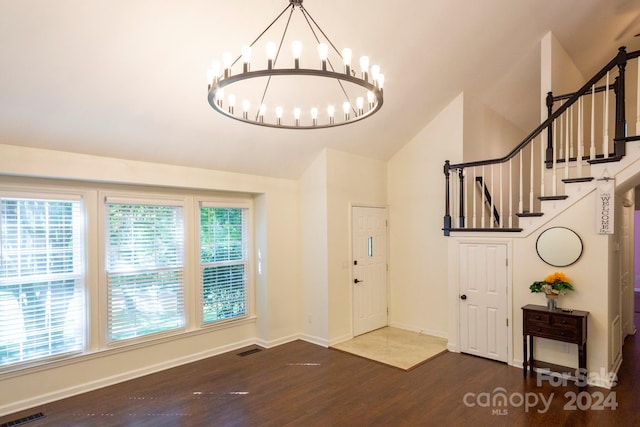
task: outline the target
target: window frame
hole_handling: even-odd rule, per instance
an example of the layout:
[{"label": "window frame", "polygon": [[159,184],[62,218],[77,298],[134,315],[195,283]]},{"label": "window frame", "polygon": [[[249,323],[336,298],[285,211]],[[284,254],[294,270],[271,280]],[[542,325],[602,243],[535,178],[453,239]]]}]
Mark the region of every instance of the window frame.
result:
[{"label": "window frame", "polygon": [[[159,187],[145,187],[131,183],[117,183],[74,181],[52,178],[9,177],[5,182],[0,183],[0,193],[7,197],[63,200],[68,199],[81,201],[80,212],[82,231],[83,305],[83,334],[84,344],[81,352],[67,353],[27,363],[13,364],[0,367],[0,376],[6,378],[55,368],[137,349],[221,330],[256,323],[255,305],[256,262],[258,254],[254,236],[255,195],[247,192],[226,192],[210,189]],[[105,259],[107,238],[105,197],[115,200],[121,199],[133,204],[156,201],[163,203],[179,201],[183,209],[184,259],[183,309],[184,315],[183,328],[151,334],[135,339],[109,343],[107,339],[107,300]],[[246,312],[244,316],[204,323],[199,273],[200,263],[200,238],[199,209],[201,202],[212,203],[219,207],[247,208],[246,217],[246,261],[247,265],[245,289]]]},{"label": "window frame", "polygon": [[[253,200],[248,198],[229,199],[225,198],[198,198],[194,204],[195,210],[194,214],[196,227],[194,247],[195,283],[196,283],[195,292],[197,307],[197,316],[196,321],[199,329],[207,329],[226,325],[248,319],[255,318],[254,256],[253,205]],[[201,233],[200,211],[202,207],[211,208],[232,208],[246,209],[245,216],[245,238],[246,246],[245,250],[246,258],[243,262],[246,266],[245,277],[245,315],[205,322],[204,316],[203,286],[201,273],[202,265],[200,253]],[[229,265],[229,262],[219,263]]]},{"label": "window frame", "polygon": [[[0,198],[58,202],[78,202],[77,210],[73,215],[74,234],[79,233],[74,238],[78,247],[74,249],[73,271],[58,275],[62,281],[68,279],[75,281],[72,299],[80,299],[75,303],[79,303],[77,318],[81,332],[76,335],[80,342],[79,348],[24,360],[0,366],[0,374],[51,364],[56,361],[69,359],[87,353],[90,346],[90,338],[89,334],[90,320],[89,298],[91,294],[87,264],[88,260],[88,236],[89,232],[86,219],[87,211],[87,203],[85,191],[80,190],[74,191],[62,186],[55,188],[48,188],[37,186],[26,186],[22,189],[21,185],[0,185]],[[56,275],[48,274],[33,276],[42,281],[56,281]],[[12,282],[25,283],[25,279],[16,279]],[[80,289],[74,289],[77,285]]]},{"label": "window frame", "polygon": [[[189,244],[189,237],[187,221],[187,215],[188,197],[171,194],[132,192],[117,192],[101,191],[98,198],[100,205],[98,210],[99,214],[100,229],[98,237],[100,244],[99,260],[100,270],[100,346],[100,350],[131,346],[185,333],[189,330],[189,310],[190,304],[188,300],[189,262],[186,248]],[[182,211],[182,237],[183,241],[182,250],[182,326],[163,331],[159,331],[146,334],[118,340],[112,340],[110,336],[109,317],[109,281],[107,267],[107,257],[109,240],[108,233],[109,229],[108,222],[108,204],[121,204],[180,207]]]}]

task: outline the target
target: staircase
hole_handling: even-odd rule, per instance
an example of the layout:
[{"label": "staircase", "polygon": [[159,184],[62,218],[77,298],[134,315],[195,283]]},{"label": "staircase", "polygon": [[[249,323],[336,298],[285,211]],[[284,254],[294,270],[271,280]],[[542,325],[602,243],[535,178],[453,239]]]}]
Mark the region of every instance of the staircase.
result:
[{"label": "staircase", "polygon": [[[449,236],[453,232],[526,232],[534,229],[593,191],[604,181],[614,179],[619,173],[627,173],[640,158],[640,76],[639,51],[628,53],[622,46],[617,55],[576,92],[557,96],[549,93],[546,99],[548,117],[508,154],[502,158],[453,164],[447,160],[444,165],[445,195],[444,235]],[[631,84],[627,84],[626,67],[633,60],[638,71]],[[635,114],[634,136],[629,136],[626,115],[627,110]]]}]

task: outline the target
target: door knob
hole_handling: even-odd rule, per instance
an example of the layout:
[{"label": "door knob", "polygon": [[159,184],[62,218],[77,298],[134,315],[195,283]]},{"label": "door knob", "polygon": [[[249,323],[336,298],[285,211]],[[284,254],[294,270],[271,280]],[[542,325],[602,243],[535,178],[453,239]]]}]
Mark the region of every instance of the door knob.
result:
[{"label": "door knob", "polygon": [[466,300],[467,298],[468,297],[464,294],[460,296],[461,301],[462,300]]},{"label": "door knob", "polygon": [[356,284],[361,282],[363,281],[356,278],[355,280],[354,278],[354,284]]}]

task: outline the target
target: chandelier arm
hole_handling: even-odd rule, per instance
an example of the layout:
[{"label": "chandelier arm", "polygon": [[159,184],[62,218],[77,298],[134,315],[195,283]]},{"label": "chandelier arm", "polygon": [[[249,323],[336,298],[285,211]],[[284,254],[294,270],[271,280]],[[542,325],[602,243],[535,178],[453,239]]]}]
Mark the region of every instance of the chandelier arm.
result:
[{"label": "chandelier arm", "polygon": [[[342,60],[342,56],[338,50],[333,43],[322,29],[304,7],[300,4],[299,6],[304,17],[313,35],[319,44],[320,41],[314,29],[309,20],[310,19],[316,27],[336,52]],[[337,81],[346,99],[351,103],[349,100],[350,99],[343,84],[341,80],[337,79]],[[332,71],[336,71],[329,59],[327,59]],[[351,109],[354,114],[358,113],[357,112],[354,106],[351,105]]]},{"label": "chandelier arm", "polygon": [[[252,47],[280,18],[287,10],[287,9],[291,8],[293,13],[294,4],[289,4],[289,5],[285,7],[275,19],[261,32],[249,46]],[[234,65],[241,59],[242,55],[241,55],[232,63],[232,67]]]},{"label": "chandelier arm", "polygon": [[[343,59],[342,55],[330,39],[306,9],[304,6],[300,5],[300,8],[303,13],[303,15],[309,24],[309,19],[308,21],[307,17],[311,20],[316,27],[321,33],[341,59]],[[317,37],[316,35],[316,40],[319,41]],[[311,27],[311,24],[308,25]],[[313,33],[313,28],[312,31]],[[315,32],[314,35],[315,37]]]},{"label": "chandelier arm", "polygon": [[[295,7],[293,3],[289,3],[291,4],[280,14],[276,20],[280,18],[287,8],[291,7],[291,10],[284,30],[273,62],[273,66],[275,67],[278,58],[291,20]],[[265,87],[260,101],[260,105],[263,105],[271,80],[271,76],[269,76],[265,85]],[[268,28],[252,43],[254,44],[268,29]],[[269,26],[270,27],[275,23],[275,19]],[[256,114],[256,120],[258,119],[259,111]]]}]

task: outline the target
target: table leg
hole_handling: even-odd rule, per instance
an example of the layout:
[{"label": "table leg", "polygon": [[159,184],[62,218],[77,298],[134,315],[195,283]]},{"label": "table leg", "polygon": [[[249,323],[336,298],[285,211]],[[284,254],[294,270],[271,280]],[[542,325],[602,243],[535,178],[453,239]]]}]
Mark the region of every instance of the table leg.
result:
[{"label": "table leg", "polygon": [[528,362],[527,357],[527,336],[523,334],[523,377],[527,377]]}]

